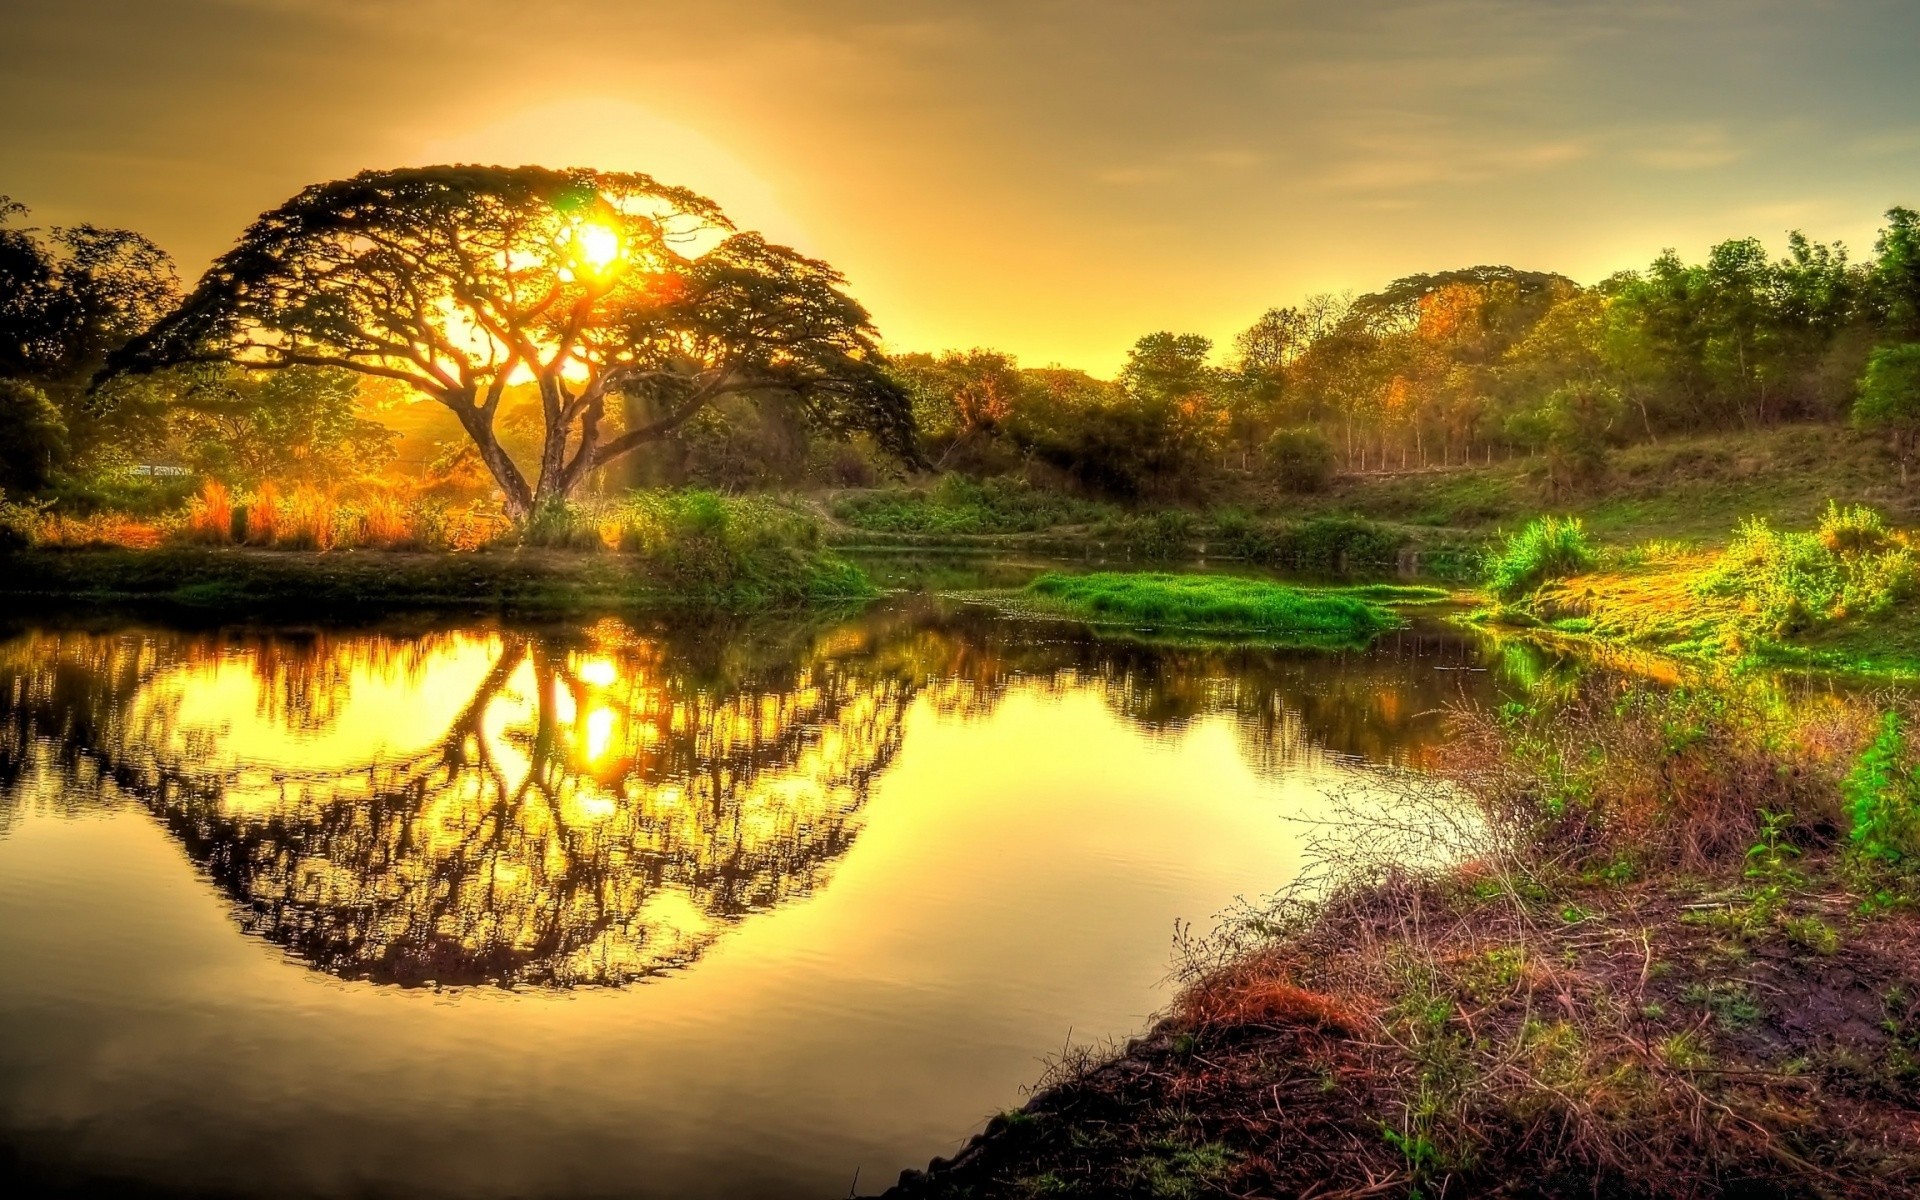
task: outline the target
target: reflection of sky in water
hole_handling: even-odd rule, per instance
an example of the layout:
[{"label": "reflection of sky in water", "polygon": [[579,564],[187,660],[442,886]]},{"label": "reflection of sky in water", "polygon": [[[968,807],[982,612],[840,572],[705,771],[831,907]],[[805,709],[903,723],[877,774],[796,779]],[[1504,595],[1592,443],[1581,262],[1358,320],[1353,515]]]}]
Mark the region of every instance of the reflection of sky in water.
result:
[{"label": "reflection of sky in water", "polygon": [[[1326,786],[1378,761],[1412,761],[1440,732],[1440,706],[1486,685],[1471,648],[1443,635],[1409,635],[1370,654],[1322,655],[1155,649],[902,602],[833,627],[658,636],[611,622],[558,637],[487,628],[410,637],[29,634],[0,647],[6,734],[0,741],[0,962],[0,1126],[41,1154],[149,1178],[346,1194],[365,1184],[425,1195],[630,1190],[646,1196],[844,1194],[856,1166],[868,1185],[952,1146],[983,1114],[1008,1105],[1060,1041],[1129,1033],[1163,1000],[1171,927],[1282,885],[1298,867],[1302,828],[1279,817],[1327,815]],[[435,993],[328,979],[314,965],[356,981],[515,981],[527,987]],[[687,967],[647,987],[553,991],[551,985],[621,981],[672,963]],[[281,959],[234,935],[235,922],[288,950]]]}]

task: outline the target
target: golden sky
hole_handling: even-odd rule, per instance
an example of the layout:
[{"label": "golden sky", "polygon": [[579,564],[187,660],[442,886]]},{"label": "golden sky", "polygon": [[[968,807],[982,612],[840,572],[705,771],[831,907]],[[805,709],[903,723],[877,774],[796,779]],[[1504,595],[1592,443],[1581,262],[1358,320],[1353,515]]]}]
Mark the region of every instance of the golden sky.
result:
[{"label": "golden sky", "polygon": [[308,183],[371,167],[472,160],[641,169],[709,193],[741,222],[840,265],[895,350],[991,345],[1043,363],[1112,371],[1136,336],[1162,327],[1228,339],[1263,309],[1320,290],[1369,289],[1399,275],[1493,261],[1594,279],[1672,246],[1694,256],[1717,238],[1755,233],[1777,246],[1790,227],[1867,252],[1885,207],[1920,202],[1920,3],[1910,0],[719,0],[675,4],[609,0],[4,0],[0,27],[0,189],[33,207],[36,221],[121,223],[149,233],[194,274],[254,216]]}]

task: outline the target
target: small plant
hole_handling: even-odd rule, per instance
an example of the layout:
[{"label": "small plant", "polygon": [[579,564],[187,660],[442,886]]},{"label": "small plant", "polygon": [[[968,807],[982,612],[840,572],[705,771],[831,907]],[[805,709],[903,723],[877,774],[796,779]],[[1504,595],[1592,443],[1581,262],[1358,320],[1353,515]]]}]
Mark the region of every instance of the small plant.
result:
[{"label": "small plant", "polygon": [[1596,562],[1596,553],[1587,538],[1583,523],[1577,518],[1542,517],[1531,521],[1517,533],[1509,537],[1501,548],[1488,561],[1486,586],[1501,601],[1513,601],[1536,590],[1546,582],[1579,574],[1592,569]]},{"label": "small plant", "polygon": [[1855,851],[1867,858],[1895,864],[1920,855],[1920,767],[1911,764],[1907,737],[1897,713],[1886,713],[1878,734],[1843,782],[1843,793],[1851,821],[1850,837]]},{"label": "small plant", "polygon": [[1760,1020],[1761,1009],[1750,987],[1743,982],[1734,980],[1716,980],[1709,982],[1695,983],[1688,986],[1682,994],[1683,1001],[1709,1010],[1724,1030],[1739,1030],[1750,1028]]},{"label": "small plant", "polygon": [[1834,955],[1840,948],[1840,938],[1838,932],[1817,917],[1803,916],[1786,920],[1782,928],[1791,943],[1823,956]]}]

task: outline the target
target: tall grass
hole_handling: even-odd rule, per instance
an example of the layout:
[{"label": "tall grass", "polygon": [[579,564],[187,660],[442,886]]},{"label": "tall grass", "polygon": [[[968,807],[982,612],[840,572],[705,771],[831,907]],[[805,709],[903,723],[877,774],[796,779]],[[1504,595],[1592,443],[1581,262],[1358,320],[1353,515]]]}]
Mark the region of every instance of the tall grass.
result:
[{"label": "tall grass", "polygon": [[1389,610],[1358,596],[1334,590],[1303,589],[1262,580],[1220,576],[1143,573],[1097,573],[1078,575],[1047,573],[1030,582],[1025,594],[1041,606],[1099,623],[1116,623],[1229,633],[1248,633],[1302,645],[1339,646],[1361,644],[1401,623]]},{"label": "tall grass", "polygon": [[1508,537],[1502,547],[1488,558],[1485,583],[1489,591],[1500,600],[1512,601],[1532,592],[1548,581],[1580,574],[1594,568],[1596,555],[1580,519],[1547,516],[1532,520],[1518,532]]}]

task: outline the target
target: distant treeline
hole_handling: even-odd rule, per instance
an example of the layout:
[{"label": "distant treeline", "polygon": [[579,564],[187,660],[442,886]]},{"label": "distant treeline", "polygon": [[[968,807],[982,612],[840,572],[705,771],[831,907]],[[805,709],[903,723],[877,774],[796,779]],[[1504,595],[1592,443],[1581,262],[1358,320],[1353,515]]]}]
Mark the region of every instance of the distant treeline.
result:
[{"label": "distant treeline", "polygon": [[1682,431],[1760,427],[1787,421],[1863,419],[1892,426],[1904,450],[1920,411],[1920,213],[1899,207],[1888,212],[1871,261],[1851,263],[1844,247],[1792,234],[1785,257],[1773,258],[1756,238],[1722,242],[1696,265],[1667,250],[1642,271],[1621,273],[1586,288],[1564,276],[1496,265],[1410,276],[1361,297],[1324,295],[1267,312],[1237,337],[1223,364],[1205,336],[1160,332],[1141,337],[1113,382],[1062,369],[1021,369],[1010,356],[990,350],[899,356],[893,367],[912,395],[928,457],[949,466],[993,471],[1021,459],[1051,464],[1104,493],[1143,496],[1178,496],[1223,471],[1262,470],[1284,485],[1310,490],[1335,469],[1368,470],[1477,462],[1495,454],[1542,453],[1556,483],[1573,482],[1597,468],[1608,447]]}]

